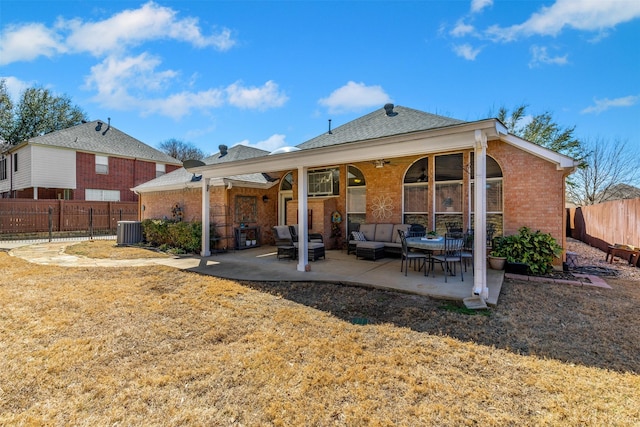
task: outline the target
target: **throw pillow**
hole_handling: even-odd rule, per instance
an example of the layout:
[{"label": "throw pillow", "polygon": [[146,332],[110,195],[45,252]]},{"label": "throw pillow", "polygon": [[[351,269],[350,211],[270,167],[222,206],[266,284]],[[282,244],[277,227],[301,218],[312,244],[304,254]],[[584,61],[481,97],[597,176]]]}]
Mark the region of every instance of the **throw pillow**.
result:
[{"label": "throw pillow", "polygon": [[366,241],[366,238],[362,232],[358,232],[354,231],[352,232],[353,240],[360,241]]}]

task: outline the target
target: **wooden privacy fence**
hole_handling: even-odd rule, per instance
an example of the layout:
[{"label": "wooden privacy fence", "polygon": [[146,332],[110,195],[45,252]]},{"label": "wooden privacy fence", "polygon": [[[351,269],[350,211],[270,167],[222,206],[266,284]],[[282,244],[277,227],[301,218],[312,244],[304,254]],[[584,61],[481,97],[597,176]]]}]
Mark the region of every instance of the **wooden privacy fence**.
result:
[{"label": "wooden privacy fence", "polygon": [[600,249],[606,252],[608,245],[617,244],[624,244],[636,246],[640,246],[640,198],[634,199],[625,199],[606,202],[600,204],[568,209],[568,219],[569,223],[567,227],[570,236]]},{"label": "wooden privacy fence", "polygon": [[115,234],[117,230],[117,222],[124,220],[138,220],[138,202],[111,202],[89,201],[6,199],[0,201],[0,238],[17,237],[41,233],[85,233],[90,235],[97,234]]}]

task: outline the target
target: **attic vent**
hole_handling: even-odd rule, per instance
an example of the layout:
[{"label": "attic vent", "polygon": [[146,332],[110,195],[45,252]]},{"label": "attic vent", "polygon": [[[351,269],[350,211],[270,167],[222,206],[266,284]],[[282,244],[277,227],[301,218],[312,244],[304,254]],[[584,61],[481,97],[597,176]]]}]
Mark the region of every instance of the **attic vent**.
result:
[{"label": "attic vent", "polygon": [[397,115],[398,113],[393,111],[394,107],[394,104],[390,103],[388,103],[384,105],[385,113],[386,111],[386,116],[391,117],[393,117]]},{"label": "attic vent", "polygon": [[219,145],[220,156],[218,157],[224,157],[227,153],[228,147],[225,145]]}]

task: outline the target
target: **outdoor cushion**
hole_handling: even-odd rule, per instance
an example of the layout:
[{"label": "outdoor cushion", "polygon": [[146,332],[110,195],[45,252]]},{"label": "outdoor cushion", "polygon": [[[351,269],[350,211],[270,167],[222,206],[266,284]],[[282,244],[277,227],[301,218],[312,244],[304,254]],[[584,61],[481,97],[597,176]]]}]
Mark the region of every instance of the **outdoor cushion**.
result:
[{"label": "outdoor cushion", "polygon": [[277,237],[280,239],[292,239],[292,237],[288,226],[274,226],[273,228],[275,229],[277,233]]},{"label": "outdoor cushion", "polygon": [[362,232],[357,231],[353,231],[352,234],[353,240],[358,241],[365,241],[367,240],[365,236]]},{"label": "outdoor cushion", "polygon": [[395,224],[393,227],[392,238],[394,243],[402,244],[401,243],[401,239],[398,230],[401,230],[405,232],[405,234],[408,232],[411,226],[410,224]]},{"label": "outdoor cushion", "polygon": [[375,240],[375,236],[376,224],[362,224],[361,223],[359,232],[363,233],[366,238],[366,240],[373,241]]},{"label": "outdoor cushion", "polygon": [[377,224],[376,227],[375,236],[374,240],[378,242],[392,242],[393,238],[392,234],[393,228],[393,224]]}]

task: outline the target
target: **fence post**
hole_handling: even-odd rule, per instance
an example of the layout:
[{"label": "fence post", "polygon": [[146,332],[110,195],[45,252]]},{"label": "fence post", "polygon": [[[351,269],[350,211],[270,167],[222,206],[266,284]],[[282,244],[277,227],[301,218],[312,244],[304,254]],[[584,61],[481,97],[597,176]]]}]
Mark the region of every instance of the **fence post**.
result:
[{"label": "fence post", "polygon": [[90,207],[89,210],[89,235],[92,240],[93,238],[93,207]]},{"label": "fence post", "polygon": [[49,238],[49,242],[53,241],[52,240],[53,219],[52,217],[53,209],[50,205],[48,208],[48,226]]}]

